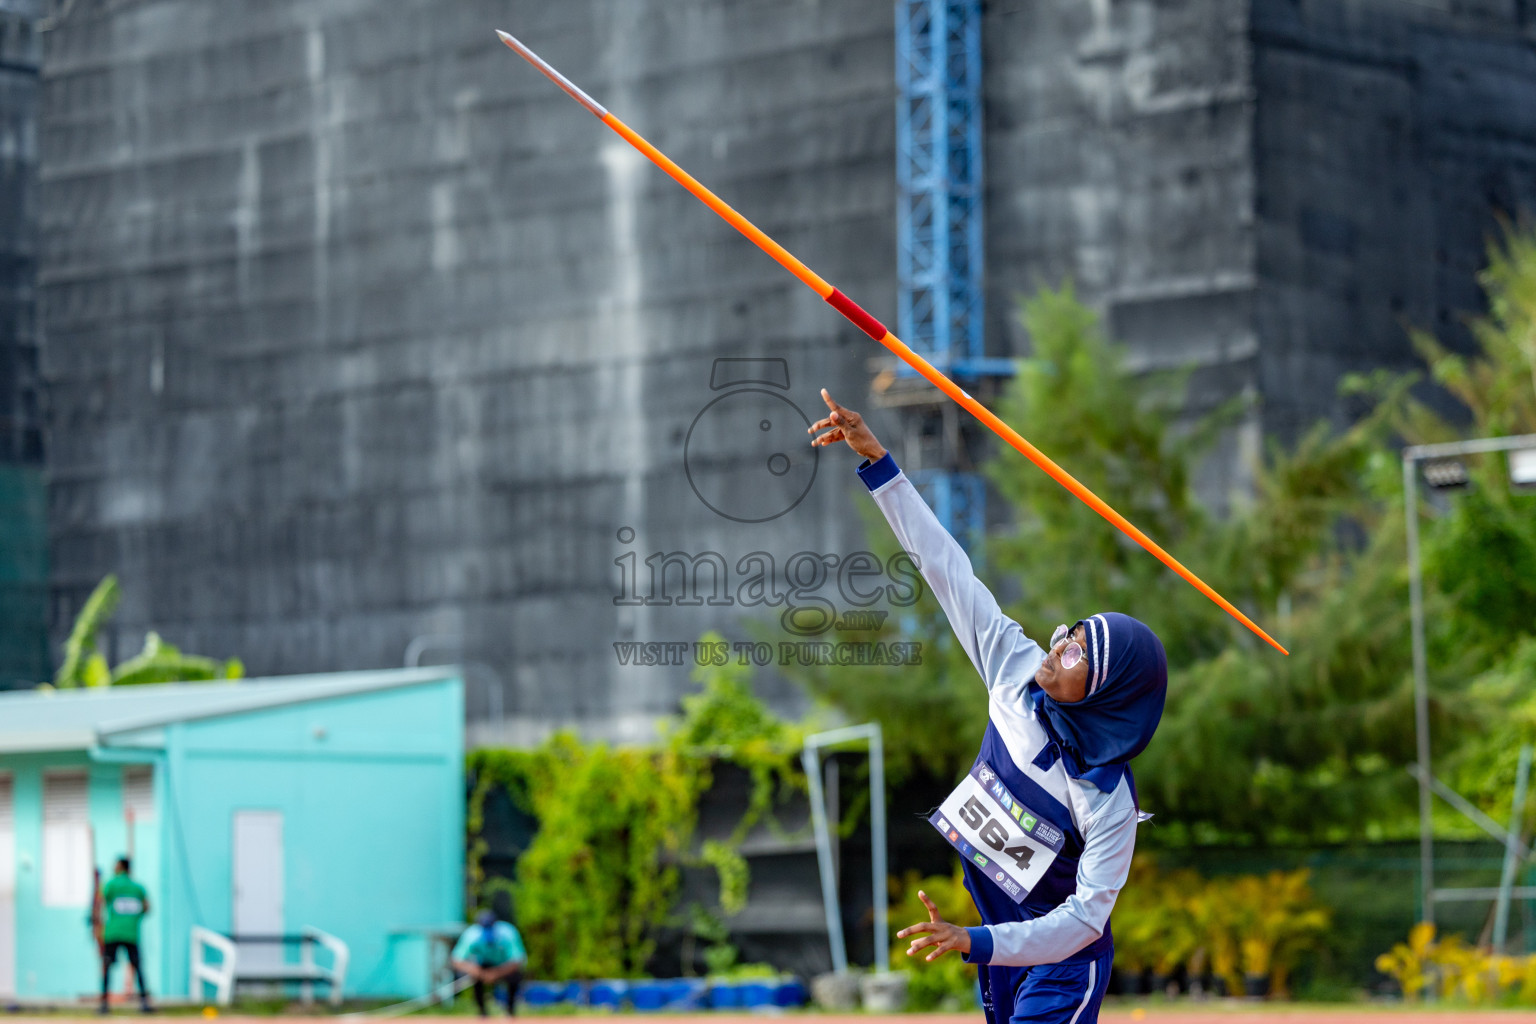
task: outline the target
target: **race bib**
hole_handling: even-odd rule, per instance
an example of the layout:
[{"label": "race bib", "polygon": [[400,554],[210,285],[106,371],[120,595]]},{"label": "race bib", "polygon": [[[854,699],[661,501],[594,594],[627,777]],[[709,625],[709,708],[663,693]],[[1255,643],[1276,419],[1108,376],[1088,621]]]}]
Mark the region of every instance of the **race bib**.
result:
[{"label": "race bib", "polygon": [[112,908],[115,913],[122,916],[129,916],[141,914],[143,904],[139,898],[131,896],[119,896],[112,901]]},{"label": "race bib", "polygon": [[975,765],[929,820],[962,855],[981,870],[1017,903],[1022,903],[1058,856],[1066,840],[1063,832],[1016,799],[985,762]]}]

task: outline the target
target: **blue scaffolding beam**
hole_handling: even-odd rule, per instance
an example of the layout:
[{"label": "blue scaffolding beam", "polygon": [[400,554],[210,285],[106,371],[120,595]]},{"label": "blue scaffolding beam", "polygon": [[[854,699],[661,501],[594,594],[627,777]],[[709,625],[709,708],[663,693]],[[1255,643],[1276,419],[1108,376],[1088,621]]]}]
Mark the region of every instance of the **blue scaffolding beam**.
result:
[{"label": "blue scaffolding beam", "polygon": [[[1012,375],[1011,361],[986,358],[984,340],[984,294],[981,0],[896,0],[898,332],[910,347],[950,376],[963,379]],[[974,559],[980,557],[985,521],[985,485],[981,476],[945,469],[919,469],[909,475],[945,527]]]},{"label": "blue scaffolding beam", "polygon": [[966,377],[1013,372],[1007,360],[986,360],[984,344],[984,280],[980,0],[896,0],[897,149],[898,333],[911,347],[947,374]]},{"label": "blue scaffolding beam", "polygon": [[960,544],[975,565],[980,568],[985,534],[985,481],[979,474],[948,471],[918,469],[907,474],[918,491],[943,525]]}]

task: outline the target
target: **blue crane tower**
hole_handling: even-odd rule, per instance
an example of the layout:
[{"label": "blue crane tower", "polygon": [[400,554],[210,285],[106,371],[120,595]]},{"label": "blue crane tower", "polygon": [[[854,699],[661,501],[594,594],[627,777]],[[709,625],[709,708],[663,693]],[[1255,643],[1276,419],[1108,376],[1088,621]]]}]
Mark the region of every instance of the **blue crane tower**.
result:
[{"label": "blue crane tower", "polygon": [[[984,297],[981,0],[896,0],[898,334],[908,345],[942,371],[969,387],[982,378],[1012,375],[1009,360],[986,357],[984,343]],[[981,476],[969,470],[955,406],[925,387],[886,387],[887,403],[908,407],[904,425],[908,474],[948,530],[973,555],[979,555],[985,520],[985,487]],[[885,379],[924,384],[903,365]]]}]

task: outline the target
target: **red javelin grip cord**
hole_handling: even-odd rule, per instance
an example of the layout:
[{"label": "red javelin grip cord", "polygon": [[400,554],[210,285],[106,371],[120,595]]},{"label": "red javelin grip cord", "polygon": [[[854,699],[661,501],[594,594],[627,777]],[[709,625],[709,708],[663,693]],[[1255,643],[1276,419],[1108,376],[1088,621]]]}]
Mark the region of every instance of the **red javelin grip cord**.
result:
[{"label": "red javelin grip cord", "polygon": [[830,294],[826,296],[825,301],[838,311],[873,340],[880,341],[887,335],[888,329],[879,321],[835,287]]}]

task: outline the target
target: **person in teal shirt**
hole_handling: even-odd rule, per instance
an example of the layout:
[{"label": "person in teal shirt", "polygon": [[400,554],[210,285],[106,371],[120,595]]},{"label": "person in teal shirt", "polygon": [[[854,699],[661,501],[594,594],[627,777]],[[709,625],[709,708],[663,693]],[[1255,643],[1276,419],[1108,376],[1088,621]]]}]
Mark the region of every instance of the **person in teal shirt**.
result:
[{"label": "person in teal shirt", "polygon": [[111,971],[120,951],[125,952],[136,976],[142,1009],[146,1013],[152,1011],[142,966],[139,948],[141,919],[149,912],[150,906],[146,889],[131,877],[131,863],[127,856],[117,859],[115,873],[102,887],[101,893],[103,914],[102,945],[103,962],[100,1013],[109,1013],[108,997]]},{"label": "person in teal shirt", "polygon": [[509,1015],[515,1015],[517,995],[521,986],[526,953],[521,936],[513,925],[498,920],[494,911],[485,909],[478,916],[476,922],[465,929],[451,952],[450,959],[453,969],[473,980],[473,993],[480,1015],[487,1016],[486,992],[502,984],[506,985]]}]

